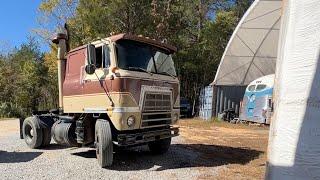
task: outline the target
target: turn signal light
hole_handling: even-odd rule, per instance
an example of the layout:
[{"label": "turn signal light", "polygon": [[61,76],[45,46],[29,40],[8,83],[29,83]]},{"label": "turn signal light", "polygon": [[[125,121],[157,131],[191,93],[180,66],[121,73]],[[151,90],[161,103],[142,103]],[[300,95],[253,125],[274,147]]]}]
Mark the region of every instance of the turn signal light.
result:
[{"label": "turn signal light", "polygon": [[112,74],[113,73],[117,72],[115,71],[119,69],[116,67],[112,67],[111,70]]}]

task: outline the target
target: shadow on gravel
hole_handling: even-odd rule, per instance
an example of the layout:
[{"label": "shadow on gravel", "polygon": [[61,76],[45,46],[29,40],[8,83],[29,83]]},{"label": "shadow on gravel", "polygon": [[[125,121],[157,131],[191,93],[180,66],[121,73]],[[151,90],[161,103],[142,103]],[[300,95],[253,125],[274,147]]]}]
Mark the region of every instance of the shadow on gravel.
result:
[{"label": "shadow on gravel", "polygon": [[70,147],[57,144],[50,144],[46,147],[41,149],[46,150],[54,150],[65,149],[70,148]]},{"label": "shadow on gravel", "polygon": [[74,155],[86,158],[96,158],[96,151],[94,150],[88,150],[88,151],[73,153],[71,154]]},{"label": "shadow on gravel", "polygon": [[[134,148],[124,149],[118,150],[114,155],[114,159],[112,167],[106,168],[108,169],[122,171],[129,171],[149,169],[152,168],[153,170],[160,171],[168,169],[175,169],[191,167],[213,167],[230,164],[246,164],[255,159],[264,152],[255,150],[243,148],[239,148],[223,146],[214,145],[194,144],[172,144],[168,152],[162,155],[154,155],[150,152],[146,146]],[[86,158],[96,158],[95,151],[93,150],[77,153],[72,154]]]},{"label": "shadow on gravel", "polygon": [[28,162],[36,158],[42,154],[42,152],[12,152],[0,151],[0,163],[13,163]]}]

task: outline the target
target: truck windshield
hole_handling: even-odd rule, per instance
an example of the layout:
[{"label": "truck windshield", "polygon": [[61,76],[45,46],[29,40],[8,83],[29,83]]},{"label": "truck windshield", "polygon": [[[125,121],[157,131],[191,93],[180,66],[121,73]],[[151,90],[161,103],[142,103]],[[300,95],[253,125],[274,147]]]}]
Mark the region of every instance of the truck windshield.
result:
[{"label": "truck windshield", "polygon": [[119,68],[129,70],[161,74],[171,76],[176,76],[176,72],[174,67],[174,63],[170,54],[168,54],[160,49],[153,46],[138,42],[129,40],[119,40],[116,45],[118,60],[118,64]]}]

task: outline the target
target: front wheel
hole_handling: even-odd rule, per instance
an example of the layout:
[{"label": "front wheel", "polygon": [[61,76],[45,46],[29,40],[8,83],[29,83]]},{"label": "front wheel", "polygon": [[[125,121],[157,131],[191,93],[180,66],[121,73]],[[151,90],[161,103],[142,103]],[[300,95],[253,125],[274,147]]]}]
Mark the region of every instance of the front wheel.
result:
[{"label": "front wheel", "polygon": [[106,120],[98,119],[95,125],[95,137],[96,151],[96,155],[100,166],[103,167],[111,166],[113,161],[113,146],[111,128],[109,122]]},{"label": "front wheel", "polygon": [[170,146],[171,142],[171,138],[166,138],[168,139],[163,139],[151,142],[148,143],[148,146],[151,152],[155,154],[163,154],[167,152]]}]

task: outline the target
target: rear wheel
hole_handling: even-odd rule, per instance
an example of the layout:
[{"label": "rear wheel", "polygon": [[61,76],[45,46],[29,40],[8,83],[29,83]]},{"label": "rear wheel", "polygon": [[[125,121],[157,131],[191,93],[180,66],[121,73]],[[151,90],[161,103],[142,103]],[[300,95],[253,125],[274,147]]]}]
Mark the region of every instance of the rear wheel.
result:
[{"label": "rear wheel", "polygon": [[54,121],[52,117],[48,116],[37,116],[37,118],[38,118],[41,125],[40,125],[42,129],[43,135],[43,139],[41,147],[45,147],[49,145],[51,141],[52,136],[51,132],[52,126],[54,123]]},{"label": "rear wheel", "polygon": [[95,125],[95,137],[96,151],[96,155],[100,166],[103,167],[111,166],[113,161],[113,146],[111,128],[109,122],[106,120],[98,119]]},{"label": "rear wheel", "polygon": [[170,146],[171,142],[171,138],[166,138],[168,139],[163,139],[152,142],[149,142],[148,145],[149,148],[152,153],[157,154],[163,154],[167,152]]},{"label": "rear wheel", "polygon": [[42,142],[41,147],[45,147],[49,145],[51,141],[51,128],[42,128],[43,137],[43,141]]},{"label": "rear wheel", "polygon": [[37,118],[33,117],[29,117],[24,120],[22,129],[23,131],[23,136],[27,145],[31,148],[36,149],[34,148],[38,148],[42,145],[43,139],[43,132],[39,124],[39,120]]}]

